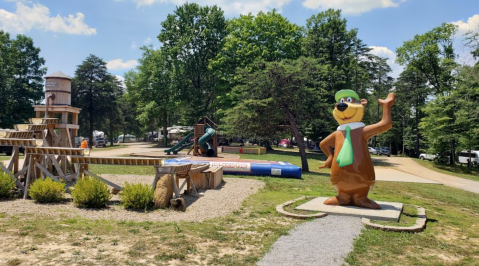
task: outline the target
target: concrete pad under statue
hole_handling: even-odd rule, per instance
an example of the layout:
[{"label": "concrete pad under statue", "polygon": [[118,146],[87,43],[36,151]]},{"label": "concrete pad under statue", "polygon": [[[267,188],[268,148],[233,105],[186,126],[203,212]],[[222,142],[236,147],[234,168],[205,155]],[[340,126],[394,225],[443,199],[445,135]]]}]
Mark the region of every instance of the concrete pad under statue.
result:
[{"label": "concrete pad under statue", "polygon": [[374,201],[380,205],[381,209],[370,209],[353,206],[341,206],[325,205],[324,201],[330,197],[319,197],[314,199],[295,208],[296,210],[300,210],[315,211],[327,213],[333,215],[355,216],[356,217],[368,218],[374,220],[394,221],[398,221],[403,209],[403,203],[388,202]]}]

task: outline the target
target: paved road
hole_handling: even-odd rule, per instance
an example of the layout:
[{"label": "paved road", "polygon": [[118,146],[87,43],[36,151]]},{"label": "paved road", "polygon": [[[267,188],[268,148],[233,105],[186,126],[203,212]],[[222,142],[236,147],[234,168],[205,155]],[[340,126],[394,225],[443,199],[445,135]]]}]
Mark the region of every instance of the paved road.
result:
[{"label": "paved road", "polygon": [[379,167],[390,167],[397,170],[417,176],[436,181],[441,183],[444,185],[453,187],[476,193],[479,193],[479,182],[461,178],[445,174],[440,173],[426,168],[421,166],[414,161],[410,158],[402,157],[373,157],[373,159],[377,165],[382,165]]}]

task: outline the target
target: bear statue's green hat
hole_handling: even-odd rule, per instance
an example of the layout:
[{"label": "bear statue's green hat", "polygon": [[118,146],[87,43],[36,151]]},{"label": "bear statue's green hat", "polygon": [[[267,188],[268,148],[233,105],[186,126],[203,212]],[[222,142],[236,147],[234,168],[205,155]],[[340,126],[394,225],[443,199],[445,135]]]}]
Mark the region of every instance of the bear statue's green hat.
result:
[{"label": "bear statue's green hat", "polygon": [[358,101],[360,101],[358,94],[354,91],[349,89],[345,89],[338,91],[335,95],[335,99],[337,103],[341,98],[347,97],[350,97],[356,99]]}]

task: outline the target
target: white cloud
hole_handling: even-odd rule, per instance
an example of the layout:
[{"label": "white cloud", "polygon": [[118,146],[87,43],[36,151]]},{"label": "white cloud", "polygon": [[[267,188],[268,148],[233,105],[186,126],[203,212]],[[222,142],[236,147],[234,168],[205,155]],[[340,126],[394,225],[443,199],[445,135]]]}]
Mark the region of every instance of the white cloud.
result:
[{"label": "white cloud", "polygon": [[137,49],[138,46],[137,45],[135,41],[134,40],[131,46],[131,49]]},{"label": "white cloud", "polygon": [[149,45],[151,43],[152,39],[149,37],[146,38],[148,39],[145,39],[144,43],[145,45]]},{"label": "white cloud", "polygon": [[462,20],[457,21],[451,23],[458,26],[458,33],[462,35],[470,31],[471,31],[475,32],[479,30],[479,14],[475,14],[467,19],[467,23]]},{"label": "white cloud", "polygon": [[331,8],[337,9],[341,9],[343,14],[347,14],[358,15],[362,13],[370,11],[377,8],[383,8],[398,7],[400,3],[406,0],[304,0],[303,6],[309,9],[320,9],[325,10]]},{"label": "white cloud", "polygon": [[115,76],[119,82],[120,82],[122,87],[125,88],[126,88],[124,81],[125,81],[125,78],[121,76],[117,75],[115,75]]},{"label": "white cloud", "polygon": [[123,59],[115,59],[107,62],[107,68],[111,70],[130,69],[138,65],[138,62],[135,60],[129,60],[125,62],[124,63]]},{"label": "white cloud", "polygon": [[[359,14],[370,11],[377,8],[383,8],[398,7],[400,3],[407,1],[408,0],[301,0],[304,7],[311,9],[320,9],[324,10],[329,8],[342,9],[343,14]],[[211,0],[197,0],[192,2],[194,2],[200,5],[217,5],[223,9],[226,14],[246,14],[251,13],[255,14],[261,11],[267,12],[275,8],[280,12],[284,6],[291,2],[293,0]],[[148,6],[156,3],[171,4],[178,6],[191,1],[183,0],[131,0],[139,6]]]},{"label": "white cloud", "polygon": [[41,4],[33,4],[30,6],[26,5],[19,1],[18,0],[16,7],[16,11],[13,13],[0,8],[0,29],[7,31],[19,32],[20,33],[27,32],[33,29],[37,29],[45,31],[49,31],[57,33],[62,33],[80,35],[94,35],[97,33],[95,28],[88,26],[84,21],[85,15],[79,12],[74,15],[69,14],[66,18],[59,15],[51,18],[49,8]]},{"label": "white cloud", "polygon": [[391,68],[392,69],[392,73],[390,73],[390,77],[397,78],[403,70],[403,67],[399,65],[395,62],[396,58],[396,54],[392,51],[386,47],[380,46],[371,46],[368,48],[372,48],[371,53],[375,55],[383,58],[387,58],[387,62]]},{"label": "white cloud", "polygon": [[[261,11],[265,12],[270,11],[275,8],[280,12],[285,5],[293,0],[232,0],[234,1],[226,0],[196,0],[194,2],[202,6],[206,5],[211,6],[216,5],[220,7],[224,10],[226,14],[246,14],[251,13],[255,14]],[[158,3],[171,4],[179,6],[187,2],[191,2],[193,1],[181,0],[131,0],[139,6],[146,6]]]}]

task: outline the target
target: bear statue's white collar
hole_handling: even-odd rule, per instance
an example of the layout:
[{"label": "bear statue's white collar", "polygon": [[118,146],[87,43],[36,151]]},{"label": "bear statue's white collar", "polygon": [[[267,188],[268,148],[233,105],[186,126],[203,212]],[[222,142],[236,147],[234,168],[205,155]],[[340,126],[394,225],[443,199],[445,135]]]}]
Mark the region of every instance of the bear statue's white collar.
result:
[{"label": "bear statue's white collar", "polygon": [[365,124],[361,122],[353,122],[351,123],[345,124],[338,126],[337,130],[340,131],[344,131],[346,128],[346,126],[349,126],[351,129],[352,130],[363,127],[365,127]]}]

